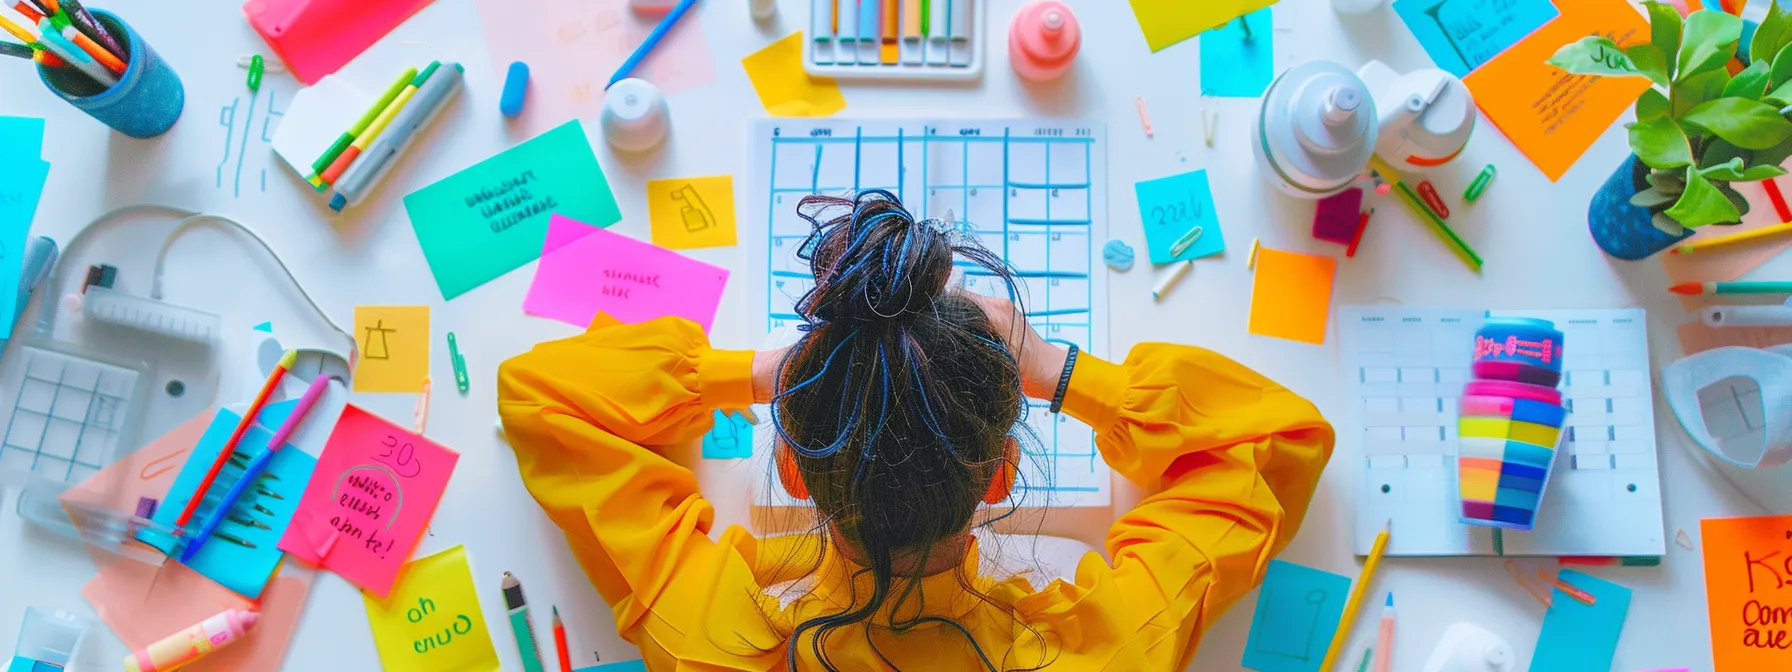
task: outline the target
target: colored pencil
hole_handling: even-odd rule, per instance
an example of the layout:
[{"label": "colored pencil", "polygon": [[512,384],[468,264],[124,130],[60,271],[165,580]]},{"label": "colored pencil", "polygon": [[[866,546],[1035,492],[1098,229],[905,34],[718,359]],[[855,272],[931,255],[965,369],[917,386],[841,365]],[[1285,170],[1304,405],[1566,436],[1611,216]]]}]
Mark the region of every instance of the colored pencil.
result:
[{"label": "colored pencil", "polygon": [[55,32],[53,23],[47,18],[39,21],[39,41],[37,46],[51,52],[74,68],[85,74],[103,87],[109,89],[117,84],[117,77],[103,65],[81,50],[81,48]]},{"label": "colored pencil", "polygon": [[1373,668],[1375,672],[1390,672],[1392,660],[1393,641],[1395,632],[1396,614],[1392,593],[1388,592],[1379,626],[1377,642],[1374,648],[1375,653]]},{"label": "colored pencil", "polygon": [[1670,288],[1671,292],[1687,296],[1733,294],[1792,294],[1792,281],[1776,282],[1737,281],[1739,282],[1690,282],[1678,284]]},{"label": "colored pencil", "polygon": [[1685,254],[1702,251],[1710,248],[1755,241],[1764,238],[1792,233],[1792,221],[1764,227],[1751,231],[1703,240],[1695,240],[1673,248],[1672,253],[1677,254]]},{"label": "colored pencil", "polygon": [[1370,166],[1393,186],[1394,190],[1405,204],[1424,222],[1430,225],[1432,229],[1470,269],[1479,272],[1483,264],[1481,257],[1435,213],[1425,205],[1423,201],[1388,163],[1379,156],[1371,155]]},{"label": "colored pencil", "polygon": [[552,609],[552,623],[560,665],[560,672],[571,672],[572,668],[568,642],[564,626],[555,605]]},{"label": "colored pencil", "polygon": [[380,114],[410,83],[416,76],[418,72],[415,67],[406,69],[388,89],[363,115],[349,130],[345,131],[319,159],[312,164],[313,175],[320,174],[332,164]]},{"label": "colored pencil", "polygon": [[126,68],[126,64],[90,38],[72,26],[63,29],[61,34],[79,47],[87,54],[117,75],[122,75]]},{"label": "colored pencil", "polygon": [[0,56],[16,57],[26,59],[32,59],[36,52],[28,46],[6,41],[0,41]]},{"label": "colored pencil", "polygon": [[505,572],[501,584],[508,614],[525,672],[544,672],[539,655],[531,624],[528,617],[528,608],[519,581],[509,572]]},{"label": "colored pencil", "polygon": [[1391,519],[1377,537],[1346,603],[1340,622],[1319,670],[1332,670],[1342,650],[1355,621],[1356,615],[1367,589],[1386,550],[1391,534]]},{"label": "colored pencil", "polygon": [[430,64],[426,69],[411,80],[407,85],[365,129],[336,159],[319,177],[326,183],[333,185],[353,163],[379,136],[396,116],[402,111],[421,86],[439,67],[439,61]]},{"label": "colored pencil", "polygon": [[900,4],[903,0],[884,0],[882,21],[881,50],[881,62],[886,65],[898,63],[900,58],[899,41],[901,14],[902,9]]},{"label": "colored pencil", "polygon": [[129,56],[123,47],[87,9],[77,0],[65,0],[55,11],[64,11],[76,27],[121,60]]},{"label": "colored pencil", "polygon": [[210,489],[224,465],[229,461],[241,439],[262,409],[286,373],[296,360],[297,350],[289,350],[282,357],[239,421],[237,426],[222,448],[175,523],[175,528],[182,528],[190,522],[198,507],[204,499],[204,493]]},{"label": "colored pencil", "polygon": [[28,20],[34,24],[46,16],[38,9],[32,6],[30,3],[21,0],[13,5],[13,8]]},{"label": "colored pencil", "polygon": [[681,0],[661,21],[614,74],[605,88],[606,90],[628,76],[690,9],[697,0]]},{"label": "colored pencil", "polygon": [[[330,376],[319,374],[310,384],[284,422],[270,438],[265,451],[256,455],[246,468],[244,473],[202,524],[197,534],[188,541],[179,559],[183,563],[189,562],[212,535],[221,521],[229,516],[235,504],[249,486],[257,482],[274,455],[287,441],[328,387]],[[202,493],[195,493],[198,498]]]}]

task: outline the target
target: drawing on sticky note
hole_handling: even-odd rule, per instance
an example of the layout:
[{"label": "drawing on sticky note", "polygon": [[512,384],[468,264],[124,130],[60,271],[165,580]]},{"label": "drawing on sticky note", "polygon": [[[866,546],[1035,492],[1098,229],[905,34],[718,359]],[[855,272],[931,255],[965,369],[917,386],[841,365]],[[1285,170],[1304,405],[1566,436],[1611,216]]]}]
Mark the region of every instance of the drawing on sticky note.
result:
[{"label": "drawing on sticky note", "polygon": [[1459,77],[1464,76],[1557,16],[1557,8],[1548,0],[1505,0],[1498,2],[1479,0],[1399,0],[1393,4],[1396,11],[1439,67]]},{"label": "drawing on sticky note", "polygon": [[1317,672],[1330,642],[1330,634],[1336,630],[1344,610],[1344,597],[1350,586],[1350,579],[1343,576],[1275,559],[1265,571],[1242,662],[1245,667],[1262,672]]},{"label": "drawing on sticky note", "polygon": [[692,185],[686,184],[674,191],[671,198],[680,202],[680,213],[687,232],[697,232],[705,230],[713,226],[714,217],[703,203],[700,195]]},{"label": "drawing on sticky note", "polygon": [[381,599],[369,593],[363,593],[364,603],[383,668],[395,672],[418,670],[497,670],[499,665],[472,579],[472,573],[464,545],[413,561],[406,566],[403,581],[394,586],[389,597]]},{"label": "drawing on sticky note", "polygon": [[353,377],[353,388],[356,392],[417,393],[423,379],[428,375],[430,351],[429,306],[357,306],[355,310],[355,331],[363,335]]},{"label": "drawing on sticky note", "polygon": [[1277,619],[1295,626],[1289,634],[1300,633],[1286,639],[1259,638],[1252,643],[1257,654],[1288,658],[1304,663],[1310,661],[1315,653],[1324,653],[1315,646],[1322,607],[1328,597],[1324,589],[1314,589],[1307,592],[1300,602],[1300,612],[1275,614]]},{"label": "drawing on sticky note", "polygon": [[396,332],[395,329],[386,328],[383,320],[378,320],[375,325],[366,328],[367,335],[363,345],[363,351],[365,358],[373,360],[390,360],[390,351],[388,335]]}]

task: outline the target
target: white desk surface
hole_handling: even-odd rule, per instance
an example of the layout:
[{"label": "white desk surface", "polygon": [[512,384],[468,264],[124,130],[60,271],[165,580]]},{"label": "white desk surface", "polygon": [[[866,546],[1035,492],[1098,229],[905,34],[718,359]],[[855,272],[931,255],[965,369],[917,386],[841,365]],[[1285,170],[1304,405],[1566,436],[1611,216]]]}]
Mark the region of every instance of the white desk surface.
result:
[{"label": "white desk surface", "polygon": [[[22,63],[0,63],[0,114],[48,118],[45,158],[54,164],[33,232],[65,241],[84,224],[111,208],[152,201],[237,216],[270,240],[327,312],[347,326],[356,304],[431,304],[435,381],[453,380],[440,335],[455,330],[475,381],[467,398],[438,382],[428,434],[464,454],[419,555],[466,543],[488,618],[501,612],[498,576],[508,569],[524,579],[539,624],[554,603],[568,619],[579,664],[639,657],[614,631],[608,612],[519,480],[509,448],[493,433],[495,364],[542,341],[575,334],[570,326],[525,316],[519,310],[533,264],[449,302],[442,302],[401,204],[402,196],[515,143],[496,111],[502,74],[493,72],[471,0],[439,0],[346,67],[342,73],[370,91],[384,86],[394,68],[439,59],[465,63],[469,89],[367,203],[334,222],[277,162],[251,146],[240,193],[217,187],[221,107],[246,91],[236,57],[266,48],[244,22],[236,0],[203,0],[178,11],[148,0],[116,0],[105,5],[136,25],[183,77],[188,97],[184,119],[164,138],[137,141],[114,133],[50,95]],[[1071,0],[1087,34],[1073,73],[1053,85],[1023,85],[1006,65],[1005,26],[1021,0],[993,0],[986,75],[973,86],[848,86],[846,117],[1085,117],[1108,123],[1111,232],[1142,251],[1144,243],[1131,183],[1206,167],[1232,249],[1221,260],[1202,262],[1169,301],[1152,303],[1150,268],[1112,277],[1114,358],[1144,340],[1195,344],[1229,354],[1314,400],[1335,421],[1345,418],[1335,343],[1315,346],[1246,334],[1251,282],[1244,258],[1253,236],[1274,247],[1340,255],[1341,248],[1309,237],[1312,203],[1280,197],[1256,174],[1246,140],[1257,99],[1213,100],[1221,118],[1214,148],[1202,144],[1196,40],[1150,54],[1131,13],[1119,0]],[[1489,161],[1500,173],[1481,203],[1460,207],[1452,221],[1489,261],[1480,277],[1469,272],[1398,206],[1383,200],[1357,257],[1341,264],[1334,304],[1380,302],[1475,308],[1646,307],[1656,366],[1678,356],[1673,326],[1684,320],[1658,264],[1611,262],[1590,243],[1584,216],[1591,194],[1627,152],[1624,129],[1615,124],[1559,182],[1550,183],[1485,119],[1462,159],[1432,173],[1440,185],[1463,185]],[[808,0],[780,0],[780,17],[755,24],[744,0],[709,0],[700,9],[718,78],[707,85],[670,97],[674,131],[668,144],[646,158],[618,158],[587,125],[625,216],[615,230],[647,239],[643,181],[652,178],[732,173],[738,189],[747,181],[747,124],[763,113],[738,59],[806,24]],[[1392,559],[1382,565],[1378,587],[1400,593],[1401,615],[1397,670],[1416,670],[1450,622],[1474,621],[1510,639],[1527,663],[1544,611],[1491,559]],[[1636,590],[1614,669],[1711,668],[1701,558],[1671,544],[1662,567],[1592,570]],[[1390,9],[1362,17],[1339,17],[1324,0],[1285,0],[1275,8],[1277,70],[1317,58],[1355,65],[1377,57],[1401,70],[1429,66],[1429,59]],[[26,528],[5,503],[0,529],[0,647],[13,640],[26,605],[92,613],[78,592],[95,570],[83,551]],[[225,314],[229,351],[248,352],[250,326],[268,318],[255,292],[218,291],[259,277],[259,267],[226,235],[202,232],[182,241],[171,256],[168,298]],[[376,670],[379,665],[358,594],[340,578],[325,574],[313,590],[285,669]],[[1688,457],[1685,436],[1660,402],[1656,405],[1668,536],[1683,528],[1696,539],[1701,517],[1761,514]],[[1286,559],[1353,576],[1359,566],[1349,544],[1355,446],[1345,440]],[[765,475],[747,473],[743,463],[710,462],[699,467],[706,493],[719,504],[718,524],[747,523],[747,485]],[[1192,669],[1238,670],[1255,595],[1215,624]],[[741,283],[735,282],[714,327],[716,344],[742,346],[747,325]],[[1100,510],[1045,529],[1099,546],[1110,511]],[[388,417],[408,418],[411,395],[358,395],[355,400]],[[739,270],[745,266],[738,247],[695,251],[692,256]],[[498,620],[492,635],[507,669],[521,669],[510,636]],[[250,386],[245,357],[233,357],[223,390]],[[1133,100],[1143,94],[1149,104],[1157,136],[1142,134]],[[269,75],[264,85],[289,95],[297,84],[287,75]],[[101,668],[124,648],[105,632]],[[1119,482],[1116,506],[1137,501],[1138,492]],[[260,189],[258,161],[268,167],[266,190]]]}]

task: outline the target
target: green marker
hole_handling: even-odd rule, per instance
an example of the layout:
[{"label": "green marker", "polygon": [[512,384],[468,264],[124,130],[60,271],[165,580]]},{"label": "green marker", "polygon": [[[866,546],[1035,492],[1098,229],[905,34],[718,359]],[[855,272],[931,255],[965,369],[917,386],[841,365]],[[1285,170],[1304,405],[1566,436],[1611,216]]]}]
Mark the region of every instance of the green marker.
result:
[{"label": "green marker", "polygon": [[924,41],[931,37],[931,4],[932,0],[920,0],[920,30]]},{"label": "green marker", "polygon": [[532,625],[528,618],[528,609],[518,580],[509,572],[505,572],[501,584],[509,617],[525,672],[544,672],[533,633]]},{"label": "green marker", "polygon": [[319,159],[312,164],[313,175],[320,175],[364,132],[380,114],[412,81],[418,73],[416,67],[406,69],[352,128],[343,133]]},{"label": "green marker", "polygon": [[469,392],[469,378],[464,359],[458,351],[456,336],[453,332],[447,332],[447,339],[453,368],[458,390],[463,396]]}]

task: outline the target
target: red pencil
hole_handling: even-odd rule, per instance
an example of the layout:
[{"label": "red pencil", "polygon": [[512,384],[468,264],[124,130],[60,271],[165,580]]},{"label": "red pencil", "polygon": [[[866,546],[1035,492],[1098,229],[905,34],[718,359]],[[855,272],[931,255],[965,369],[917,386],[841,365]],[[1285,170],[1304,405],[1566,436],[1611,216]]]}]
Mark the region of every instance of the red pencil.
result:
[{"label": "red pencil", "polygon": [[556,605],[553,609],[552,624],[559,658],[561,672],[572,672],[568,643],[563,623],[558,614]]},{"label": "red pencil", "polygon": [[232,434],[219,452],[208,472],[193,493],[189,501],[175,523],[175,528],[183,528],[191,519],[218,475],[233,453],[237,445],[265,404],[283,377],[296,360],[297,351],[289,350],[284,355],[250,405]]}]

